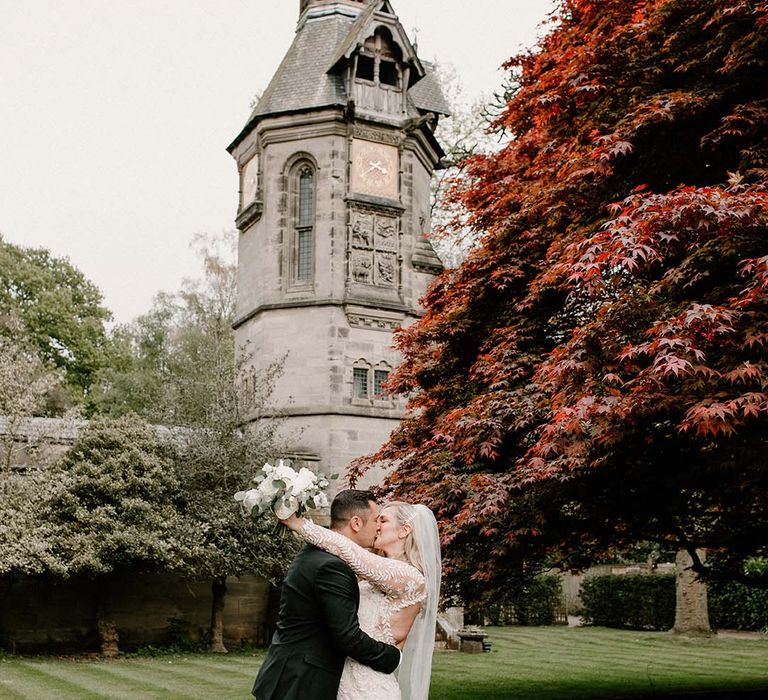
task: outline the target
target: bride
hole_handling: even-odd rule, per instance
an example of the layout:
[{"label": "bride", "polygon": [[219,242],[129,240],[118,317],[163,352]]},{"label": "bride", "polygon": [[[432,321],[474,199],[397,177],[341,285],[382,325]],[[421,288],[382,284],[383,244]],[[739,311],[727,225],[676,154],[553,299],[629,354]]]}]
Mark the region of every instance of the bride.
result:
[{"label": "bride", "polygon": [[336,700],[428,700],[441,572],[441,559],[437,523],[431,510],[423,505],[414,505],[402,502],[390,502],[382,508],[378,522],[379,529],[374,546],[383,556],[369,552],[344,536],[296,516],[281,521],[307,542],[341,558],[358,576],[360,591],[359,621],[362,630],[377,640],[398,646],[404,654],[396,676],[378,672],[351,659],[346,659]]}]

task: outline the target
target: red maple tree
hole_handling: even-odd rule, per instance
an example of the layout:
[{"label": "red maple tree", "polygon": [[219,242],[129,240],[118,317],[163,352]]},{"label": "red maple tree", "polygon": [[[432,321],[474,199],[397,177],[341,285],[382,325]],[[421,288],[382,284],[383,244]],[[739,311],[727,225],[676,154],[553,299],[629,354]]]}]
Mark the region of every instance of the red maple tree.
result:
[{"label": "red maple tree", "polygon": [[[505,591],[511,578],[553,563],[576,565],[599,553],[647,540],[691,551],[704,547],[720,552],[718,575],[744,579],[744,559],[768,553],[768,140],[768,2],[749,0],[563,0],[538,48],[512,59],[506,104],[495,125],[511,137],[503,151],[470,160],[466,184],[454,191],[480,241],[464,265],[439,277],[424,297],[425,316],[396,337],[404,360],[390,382],[392,391],[409,395],[409,416],[378,453],[355,464],[350,474],[353,482],[371,463],[389,462],[395,467],[385,486],[397,495],[432,505],[441,523],[448,580],[464,599]],[[695,568],[704,575],[714,574],[694,557]]]}]

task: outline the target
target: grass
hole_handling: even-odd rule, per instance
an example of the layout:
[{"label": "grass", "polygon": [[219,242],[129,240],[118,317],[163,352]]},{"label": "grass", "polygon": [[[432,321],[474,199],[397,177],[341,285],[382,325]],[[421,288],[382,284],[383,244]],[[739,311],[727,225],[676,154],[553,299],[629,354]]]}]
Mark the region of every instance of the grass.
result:
[{"label": "grass", "polygon": [[768,639],[725,639],[687,640],[674,637],[666,633],[633,632],[595,628],[570,628],[564,627],[530,628],[491,628],[489,639],[494,644],[491,653],[476,655],[442,653],[435,656],[430,700],[514,700],[573,700],[590,698],[637,697],[699,691],[765,689],[768,698]]},{"label": "grass", "polygon": [[[444,651],[435,655],[431,700],[545,700],[647,696],[681,692],[765,688],[768,696],[768,639],[718,639],[695,641],[678,639],[662,633],[639,633],[593,628],[550,628],[490,628],[493,651],[479,656]],[[227,700],[248,698],[252,681],[264,655],[263,651],[222,656],[192,654],[155,657],[128,657],[114,661],[47,658],[0,657],[0,698],[19,699],[95,700],[100,699]]]}]

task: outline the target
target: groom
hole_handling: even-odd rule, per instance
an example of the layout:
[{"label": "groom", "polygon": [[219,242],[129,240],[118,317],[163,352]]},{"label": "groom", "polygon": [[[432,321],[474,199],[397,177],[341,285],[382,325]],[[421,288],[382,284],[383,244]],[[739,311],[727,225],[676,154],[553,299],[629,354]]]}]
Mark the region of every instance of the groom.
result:
[{"label": "groom", "polygon": [[[359,598],[358,581],[351,569],[337,557],[308,544],[295,557],[288,571],[282,590],[276,631],[264,662],[256,679],[252,694],[259,700],[335,700],[346,656],[380,672],[392,673],[400,663],[401,652],[395,647],[375,640],[360,630],[357,613]],[[347,490],[339,493],[331,503],[331,529],[346,536],[362,547],[371,548],[378,531],[378,507],[370,491]]]}]

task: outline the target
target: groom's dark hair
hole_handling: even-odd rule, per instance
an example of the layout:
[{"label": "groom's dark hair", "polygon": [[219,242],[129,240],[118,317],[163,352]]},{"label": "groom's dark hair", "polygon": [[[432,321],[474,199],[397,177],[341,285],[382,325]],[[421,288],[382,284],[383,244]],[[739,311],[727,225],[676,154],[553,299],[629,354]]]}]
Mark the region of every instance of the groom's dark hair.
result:
[{"label": "groom's dark hair", "polygon": [[343,528],[354,515],[359,515],[366,523],[370,514],[370,501],[376,502],[376,498],[371,491],[367,491],[351,489],[338,492],[331,504],[331,528],[336,529]]}]

